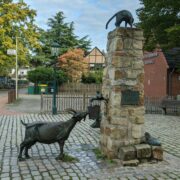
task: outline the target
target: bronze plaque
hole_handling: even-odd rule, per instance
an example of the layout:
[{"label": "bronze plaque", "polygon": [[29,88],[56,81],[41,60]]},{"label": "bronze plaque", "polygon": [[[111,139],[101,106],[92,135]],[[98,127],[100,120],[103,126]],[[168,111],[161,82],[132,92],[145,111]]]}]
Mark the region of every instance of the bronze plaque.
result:
[{"label": "bronze plaque", "polygon": [[138,105],[139,103],[139,92],[138,91],[126,90],[124,91],[122,91],[121,104],[122,105]]}]

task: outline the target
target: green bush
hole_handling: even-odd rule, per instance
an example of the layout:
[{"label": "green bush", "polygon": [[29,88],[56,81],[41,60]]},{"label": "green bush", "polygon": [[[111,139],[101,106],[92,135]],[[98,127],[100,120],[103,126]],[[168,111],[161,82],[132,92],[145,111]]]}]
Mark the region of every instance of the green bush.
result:
[{"label": "green bush", "polygon": [[60,70],[56,70],[56,74],[53,69],[54,68],[41,67],[39,67],[33,70],[28,72],[27,79],[31,82],[36,83],[34,84],[42,83],[40,84],[45,84],[54,80],[54,76],[56,76],[57,83],[60,85],[68,81],[67,77],[64,72]]},{"label": "green bush", "polygon": [[103,72],[101,71],[93,71],[95,72],[90,72],[86,74],[83,74],[81,80],[82,83],[89,84],[93,83],[100,84],[102,83]]},{"label": "green bush", "polygon": [[28,80],[25,80],[19,79],[18,82],[19,85],[27,85],[28,84]]}]

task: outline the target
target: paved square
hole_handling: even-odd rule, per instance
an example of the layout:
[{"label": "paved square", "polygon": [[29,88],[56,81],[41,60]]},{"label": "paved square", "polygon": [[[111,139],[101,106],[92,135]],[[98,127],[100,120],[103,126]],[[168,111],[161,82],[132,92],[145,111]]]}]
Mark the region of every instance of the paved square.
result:
[{"label": "paved square", "polygon": [[18,162],[17,157],[20,143],[22,142],[24,136],[25,128],[21,125],[20,120],[27,122],[38,121],[64,121],[71,117],[68,115],[58,115],[54,116],[50,115],[28,114],[24,114],[20,115],[0,115],[0,179],[4,180],[13,179],[19,180],[22,179],[32,180],[49,179],[74,179],[72,180],[81,179],[128,179],[180,179],[180,117],[173,116],[153,115],[145,115],[145,129],[156,137],[159,137],[163,145],[163,148],[169,153],[165,153],[165,159],[163,162],[147,164],[142,164],[137,167],[123,167],[117,163],[111,163],[106,161],[98,160],[92,150],[98,146],[99,140],[99,129],[93,129],[89,126],[93,121],[89,120],[83,121],[76,126],[73,130],[68,141],[65,143],[65,152],[79,159],[79,162],[67,163],[55,160],[55,158],[59,153],[59,149],[58,144],[47,145],[36,143],[29,152],[32,158],[23,162]]}]

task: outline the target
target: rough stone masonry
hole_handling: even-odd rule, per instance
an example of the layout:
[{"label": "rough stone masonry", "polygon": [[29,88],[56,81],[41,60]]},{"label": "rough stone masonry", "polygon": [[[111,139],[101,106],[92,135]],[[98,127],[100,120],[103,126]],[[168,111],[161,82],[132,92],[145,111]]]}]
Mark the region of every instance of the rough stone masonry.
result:
[{"label": "rough stone masonry", "polygon": [[103,83],[102,92],[104,97],[109,99],[108,103],[102,107],[102,115],[101,130],[100,143],[102,151],[106,155],[110,158],[114,158],[118,156],[118,152],[119,148],[124,146],[131,145],[139,144],[144,133],[144,115],[145,111],[144,106],[144,86],[143,82],[144,80],[143,53],[142,49],[143,45],[143,34],[142,30],[134,28],[117,28],[108,34],[107,52],[106,61],[106,67],[104,70],[103,79]]}]

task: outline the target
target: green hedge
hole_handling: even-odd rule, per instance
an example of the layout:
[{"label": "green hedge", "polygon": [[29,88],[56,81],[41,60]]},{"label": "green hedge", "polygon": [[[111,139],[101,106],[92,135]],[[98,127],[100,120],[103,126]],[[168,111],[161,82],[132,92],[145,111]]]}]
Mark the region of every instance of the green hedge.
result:
[{"label": "green hedge", "polygon": [[100,71],[96,71],[90,72],[86,74],[83,74],[82,77],[81,82],[87,84],[96,83],[97,84],[101,84],[102,82],[103,72],[101,69]]}]

